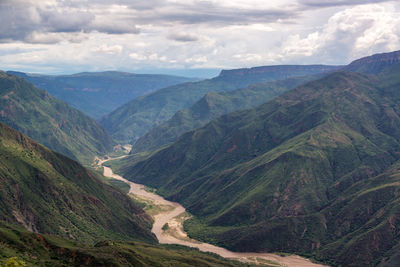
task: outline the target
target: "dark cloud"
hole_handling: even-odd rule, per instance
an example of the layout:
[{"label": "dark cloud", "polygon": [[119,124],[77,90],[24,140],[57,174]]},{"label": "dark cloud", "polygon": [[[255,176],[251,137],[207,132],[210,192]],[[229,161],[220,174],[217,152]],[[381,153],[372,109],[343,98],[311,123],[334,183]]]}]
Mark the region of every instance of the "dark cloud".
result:
[{"label": "dark cloud", "polygon": [[4,3],[0,4],[0,15],[1,19],[0,28],[0,40],[18,40],[27,36],[30,32],[34,31],[38,21],[38,16],[35,11],[35,9],[27,8],[21,8],[17,7],[9,6]]},{"label": "dark cloud", "polygon": [[[73,42],[78,42],[85,38],[63,38],[66,36],[72,36],[63,33],[86,33],[94,31],[112,34],[118,34],[131,33],[136,34],[141,32],[136,26],[129,22],[118,18],[108,17],[98,19],[95,13],[83,8],[77,8],[73,5],[69,6],[64,2],[58,6],[41,6],[29,1],[16,0],[15,2],[7,0],[0,0],[0,16],[1,20],[0,29],[0,42],[22,41],[32,43],[56,43],[66,39]],[[62,33],[58,36],[52,35],[48,33]]]},{"label": "dark cloud", "polygon": [[38,26],[42,28],[42,30],[49,32],[78,32],[87,30],[91,23],[95,18],[94,14],[88,12],[76,10],[72,11],[68,10],[59,11],[51,10],[40,10],[38,11],[41,20]]},{"label": "dark cloud", "polygon": [[332,0],[328,1],[314,0],[298,0],[298,2],[302,5],[310,7],[314,7],[321,8],[325,7],[344,6],[349,6],[367,4],[376,3],[391,2],[394,0]]},{"label": "dark cloud", "polygon": [[172,33],[167,36],[168,39],[173,40],[180,42],[193,42],[198,41],[198,37],[190,34],[180,33]]},{"label": "dark cloud", "polygon": [[[135,25],[142,24],[165,25],[170,26],[177,24],[210,24],[217,26],[270,22],[295,17],[294,13],[290,11],[265,10],[253,9],[228,8],[206,1],[191,4],[173,3],[161,0],[150,0],[146,1],[138,0],[123,0],[111,1],[107,0],[75,1],[58,1],[56,5],[41,5],[40,1],[20,0],[0,0],[0,15],[2,22],[0,26],[0,41],[15,40],[38,43],[41,39],[45,43],[57,42],[63,39],[55,36],[45,36],[46,33],[75,33],[96,31],[111,34],[123,34],[127,33],[138,34],[141,30]],[[194,37],[176,35],[169,38],[178,41],[196,41]],[[121,7],[119,12],[109,12],[111,5]]]},{"label": "dark cloud", "polygon": [[252,10],[232,10],[223,12],[222,10],[213,10],[215,11],[193,12],[173,12],[161,15],[160,18],[163,21],[174,22],[178,22],[184,24],[213,24],[214,26],[219,25],[235,25],[255,23],[263,23],[274,22],[280,19],[288,19],[295,16],[294,12],[274,11]]},{"label": "dark cloud", "polygon": [[[293,5],[279,9],[263,9],[256,6],[252,8],[226,7],[217,2],[199,1],[189,3],[179,2],[172,2],[161,0],[115,0],[65,1],[59,0],[53,5],[45,5],[39,0],[0,0],[0,15],[2,23],[0,25],[0,43],[12,40],[39,43],[42,39],[44,43],[52,43],[64,40],[67,35],[53,36],[46,33],[81,33],[100,32],[110,34],[136,34],[140,33],[139,25],[152,24],[150,25],[172,27],[180,24],[187,25],[197,24],[215,27],[234,25],[243,25],[255,23],[288,22],[296,22],[302,10],[338,6],[386,2],[375,0],[333,0],[329,1],[313,0],[296,0],[299,5]],[[173,34],[166,36],[170,39],[183,42],[192,42],[198,40],[194,36],[183,34]],[[72,38],[77,42],[83,38]]]},{"label": "dark cloud", "polygon": [[[163,5],[157,6],[156,4],[154,9],[150,11],[138,13],[136,18],[138,23],[157,23],[202,24],[208,24],[212,26],[241,25],[255,23],[263,23],[274,22],[278,20],[284,20],[294,18],[298,15],[296,11],[290,10],[262,9],[255,7],[251,9],[247,8],[226,7],[210,2],[204,1],[200,1],[195,4],[170,3],[167,7]],[[130,8],[134,8],[133,4]],[[158,0],[154,0],[153,1],[158,2]]]}]

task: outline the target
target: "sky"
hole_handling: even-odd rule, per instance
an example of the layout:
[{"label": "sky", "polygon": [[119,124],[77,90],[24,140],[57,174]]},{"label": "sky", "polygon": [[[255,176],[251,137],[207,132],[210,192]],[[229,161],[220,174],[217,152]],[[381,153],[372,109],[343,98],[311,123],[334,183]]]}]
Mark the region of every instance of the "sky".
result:
[{"label": "sky", "polygon": [[169,73],[190,76],[213,76],[218,70],[269,65],[290,64],[325,64],[342,65],[370,54],[400,50],[400,1],[352,0],[208,0],[201,1],[191,0],[0,0],[0,69],[53,74],[114,70],[142,73]]}]

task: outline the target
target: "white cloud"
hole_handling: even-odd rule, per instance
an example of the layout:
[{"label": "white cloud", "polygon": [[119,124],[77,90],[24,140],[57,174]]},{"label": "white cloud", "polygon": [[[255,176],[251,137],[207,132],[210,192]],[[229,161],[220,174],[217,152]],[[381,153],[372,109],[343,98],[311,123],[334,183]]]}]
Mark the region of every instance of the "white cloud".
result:
[{"label": "white cloud", "polygon": [[122,46],[118,45],[107,45],[106,44],[96,47],[95,47],[91,50],[94,52],[106,53],[104,54],[114,55],[122,52],[123,48]]},{"label": "white cloud", "polygon": [[392,6],[385,6],[372,4],[348,8],[336,13],[331,17],[321,30],[310,33],[303,38],[298,34],[290,35],[284,44],[282,54],[288,57],[312,57],[321,59],[326,62],[339,63],[350,60],[370,54],[379,52],[395,50],[400,48],[399,36],[400,32],[400,13]]},{"label": "white cloud", "polygon": [[129,57],[134,60],[141,61],[147,60],[148,59],[147,56],[138,54],[136,53],[133,53],[129,54]]}]

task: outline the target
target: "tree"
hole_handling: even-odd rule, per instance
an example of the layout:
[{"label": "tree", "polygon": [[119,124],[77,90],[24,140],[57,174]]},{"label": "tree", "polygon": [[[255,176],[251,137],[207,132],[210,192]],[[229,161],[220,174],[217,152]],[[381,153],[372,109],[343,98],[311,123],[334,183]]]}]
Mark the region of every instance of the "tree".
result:
[{"label": "tree", "polygon": [[7,258],[5,265],[5,267],[22,267],[26,266],[26,263],[24,261],[20,260],[16,257],[12,257],[8,259]]}]

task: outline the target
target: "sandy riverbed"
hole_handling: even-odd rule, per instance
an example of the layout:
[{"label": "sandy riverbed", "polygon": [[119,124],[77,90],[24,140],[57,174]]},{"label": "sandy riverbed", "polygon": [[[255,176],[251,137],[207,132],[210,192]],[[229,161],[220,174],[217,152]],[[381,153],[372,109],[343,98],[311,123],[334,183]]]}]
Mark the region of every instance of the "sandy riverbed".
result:
[{"label": "sandy riverbed", "polygon": [[[249,253],[233,252],[221,247],[218,247],[207,243],[203,243],[189,238],[183,230],[183,223],[182,214],[185,213],[185,208],[178,203],[169,201],[154,193],[146,191],[144,185],[137,184],[113,173],[113,171],[109,167],[103,166],[104,170],[104,176],[110,177],[125,182],[130,185],[130,189],[129,194],[132,194],[149,201],[156,205],[164,205],[173,207],[174,208],[167,211],[162,212],[153,216],[154,220],[152,231],[157,237],[160,243],[169,244],[178,244],[197,248],[202,251],[214,253],[226,258],[236,259],[245,262],[257,263],[263,260],[271,261],[277,263],[277,266],[300,267],[323,267],[324,265],[313,263],[307,259],[299,256],[293,255],[283,257],[272,253]],[[166,231],[162,230],[162,227],[168,222],[169,229]],[[100,160],[98,164],[101,165],[105,162],[112,159]]]}]

